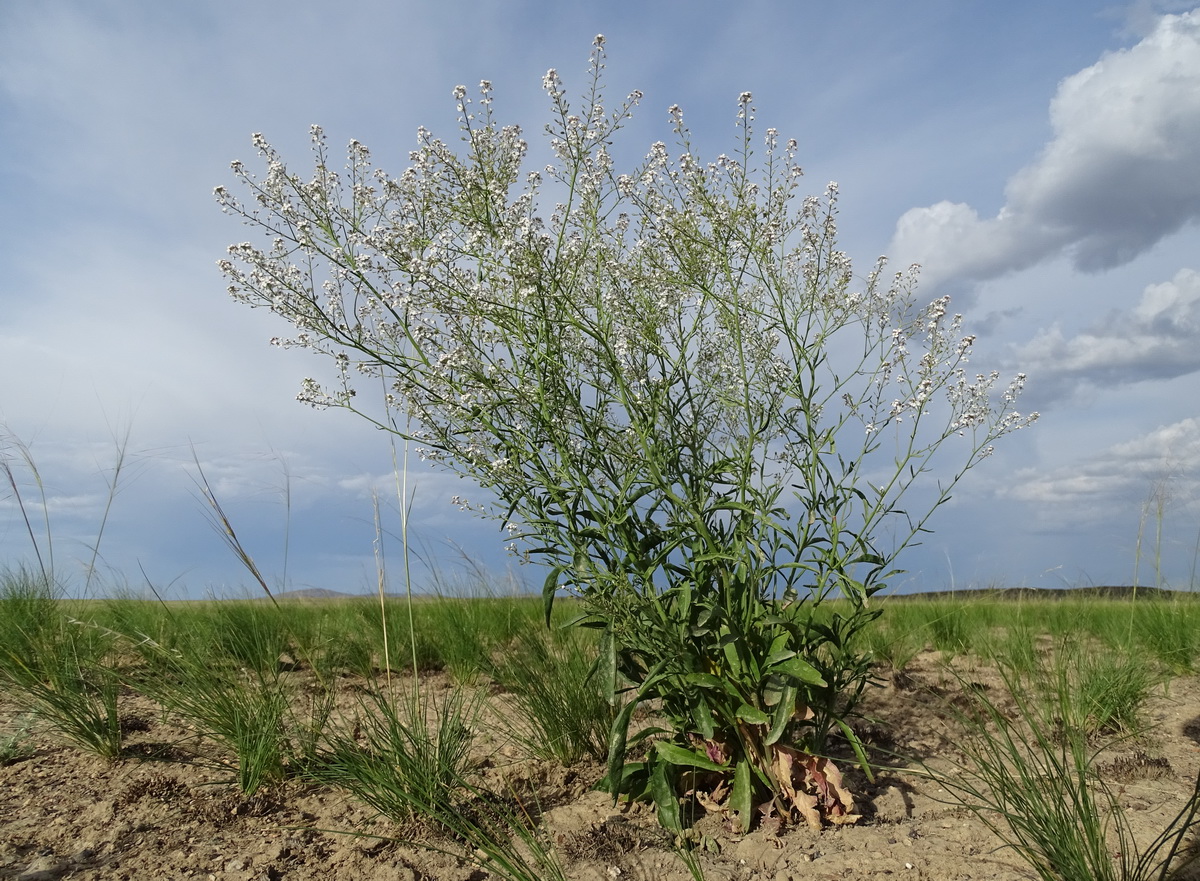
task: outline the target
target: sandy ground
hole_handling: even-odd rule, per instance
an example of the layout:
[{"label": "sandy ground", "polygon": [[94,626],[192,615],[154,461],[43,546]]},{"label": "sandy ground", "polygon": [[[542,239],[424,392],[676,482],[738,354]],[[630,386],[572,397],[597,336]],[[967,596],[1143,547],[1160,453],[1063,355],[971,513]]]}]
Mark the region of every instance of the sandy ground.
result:
[{"label": "sandy ground", "polygon": [[[388,837],[412,835],[330,788],[290,783],[245,799],[229,781],[229,772],[188,753],[188,731],[134,694],[123,699],[123,714],[134,723],[126,741],[129,757],[112,764],[38,734],[31,756],[0,768],[0,880],[45,881],[52,879],[227,879],[231,881],[323,881],[345,879],[482,881],[491,876],[466,862],[425,848],[397,844]],[[863,818],[857,825],[815,831],[805,828],[734,835],[719,817],[707,817],[697,826],[720,850],[700,857],[707,879],[806,879],[928,879],[934,881],[1032,878],[1036,876],[971,813],[950,803],[947,793],[917,774],[883,770],[871,784],[860,771],[846,770]],[[590,791],[599,767],[560,768],[530,764],[516,767],[538,787],[544,825],[571,879],[681,881],[691,877],[645,807],[614,808],[607,794]],[[1183,677],[1155,691],[1147,715],[1152,733],[1114,748],[1112,780],[1141,839],[1152,839],[1181,808],[1200,770],[1200,677]],[[945,707],[945,691],[953,686],[937,654],[920,655],[902,682],[872,690],[864,711],[875,720],[859,726],[881,764],[890,752],[946,767],[962,758],[955,749],[962,733]],[[175,762],[137,758],[171,743]],[[10,730],[15,710],[0,699],[0,732]],[[995,685],[989,670],[970,670],[973,681]]]}]

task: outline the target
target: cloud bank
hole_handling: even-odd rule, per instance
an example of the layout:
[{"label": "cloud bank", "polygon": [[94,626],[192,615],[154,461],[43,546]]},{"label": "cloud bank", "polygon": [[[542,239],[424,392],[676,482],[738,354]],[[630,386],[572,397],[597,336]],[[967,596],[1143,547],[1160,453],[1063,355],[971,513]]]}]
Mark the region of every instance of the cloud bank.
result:
[{"label": "cloud bank", "polygon": [[1093,65],[1063,80],[1049,107],[1053,136],[1036,160],[1008,179],[1004,205],[995,217],[983,218],[968,204],[947,201],[907,211],[897,224],[890,252],[924,266],[924,282],[929,288],[966,287],[1065,255],[1079,271],[1098,272],[1127,263],[1171,233],[1200,218],[1200,9],[1183,14],[1163,16],[1150,34],[1130,48],[1105,54]]},{"label": "cloud bank", "polygon": [[1016,359],[1037,381],[1038,405],[1044,407],[1048,401],[1063,399],[1082,389],[1121,386],[1152,380],[1168,380],[1200,371],[1200,272],[1185,267],[1169,281],[1146,286],[1133,310],[1114,311],[1069,339],[1057,325],[1041,332],[1017,352]]},{"label": "cloud bank", "polygon": [[1071,512],[1073,517],[1089,507],[1097,517],[1104,515],[1106,506],[1127,505],[1162,489],[1180,500],[1195,499],[1200,488],[1200,418],[1187,418],[1171,424],[1158,427],[1132,440],[1114,445],[1082,462],[1051,470],[1026,469],[1018,473],[1010,486],[998,493],[1003,497],[1034,503],[1044,512],[1044,505]]}]

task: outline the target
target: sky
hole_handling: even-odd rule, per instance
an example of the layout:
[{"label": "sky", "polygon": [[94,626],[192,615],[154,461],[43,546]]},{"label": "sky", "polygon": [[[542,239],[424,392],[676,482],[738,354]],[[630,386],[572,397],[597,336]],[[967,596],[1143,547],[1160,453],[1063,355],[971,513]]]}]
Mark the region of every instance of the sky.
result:
[{"label": "sky", "polygon": [[386,436],[344,411],[316,411],[295,401],[301,379],[324,367],[310,354],[268,346],[287,326],[231,300],[216,263],[247,232],[215,205],[213,187],[232,184],[231,159],[255,160],[250,134],[261,131],[292,165],[305,166],[309,125],[322,124],[333,146],[358,138],[381,166],[400,174],[422,125],[449,141],[457,135],[453,86],[491,80],[499,119],[521,124],[533,142],[547,118],[541,76],[556,67],[569,91],[583,89],[592,37],[605,34],[610,95],[645,92],[625,142],[640,148],[671,137],[667,107],[681,104],[702,157],[731,150],[738,94],[752,91],[759,125],[797,139],[807,193],[839,182],[841,243],[864,273],[881,253],[895,266],[922,264],[921,299],[948,294],[978,340],[972,366],[1029,375],[1020,408],[1042,413],[1036,426],[1004,439],[936,514],[922,545],[905,552],[892,588],[901,592],[995,586],[1056,587],[1132,583],[1195,587],[1200,510],[1200,8],[1193,2],[875,0],[838,4],[800,0],[611,0],[607,3],[443,2],[270,0],[0,0],[0,462],[0,566],[34,565],[40,552],[72,592],[153,591],[172,598],[249,593],[253,581],[217,533],[201,487],[206,480],[246,549],[273,588],[374,591],[380,553],[393,590],[402,587],[396,471],[408,471],[409,535],[417,584],[467,585],[475,571],[540,586],[543,576],[504,554],[505,533],[450,502],[470,486],[415,460],[404,470]]}]

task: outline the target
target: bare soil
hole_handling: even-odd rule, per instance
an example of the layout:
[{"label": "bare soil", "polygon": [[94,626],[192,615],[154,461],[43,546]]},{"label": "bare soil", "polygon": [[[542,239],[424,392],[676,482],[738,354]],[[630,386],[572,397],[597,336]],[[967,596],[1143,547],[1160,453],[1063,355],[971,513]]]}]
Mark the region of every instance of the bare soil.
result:
[{"label": "bare soil", "polygon": [[[54,879],[226,879],[232,881],[323,881],[342,879],[482,881],[491,876],[465,860],[394,840],[418,838],[435,847],[440,843],[432,831],[397,826],[333,788],[290,783],[245,798],[230,781],[231,774],[191,745],[194,734],[136,694],[123,697],[122,712],[130,724],[125,759],[111,763],[38,733],[33,754],[0,768],[0,880],[47,881]],[[805,827],[734,834],[720,816],[704,817],[696,827],[715,852],[703,851],[700,858],[707,879],[806,879],[921,879],[949,881],[1026,879],[1036,876],[975,817],[919,773],[881,770],[872,784],[847,758],[841,762],[863,818],[855,825],[814,831]],[[597,766],[566,768],[524,760],[486,724],[479,740],[488,764],[524,778],[537,793],[544,827],[571,879],[681,881],[691,878],[649,810],[639,805],[614,807],[608,795],[590,789],[601,772]],[[1117,790],[1140,839],[1149,841],[1180,811],[1200,771],[1200,677],[1188,676],[1156,690],[1147,710],[1151,733],[1113,745],[1105,762],[1107,782]],[[963,735],[947,706],[957,686],[937,654],[920,655],[902,677],[870,692],[859,729],[879,765],[900,765],[899,756],[945,769],[964,759],[956,748]],[[985,668],[965,668],[972,682],[999,695],[997,677]],[[0,736],[12,729],[17,713],[0,695]]]}]

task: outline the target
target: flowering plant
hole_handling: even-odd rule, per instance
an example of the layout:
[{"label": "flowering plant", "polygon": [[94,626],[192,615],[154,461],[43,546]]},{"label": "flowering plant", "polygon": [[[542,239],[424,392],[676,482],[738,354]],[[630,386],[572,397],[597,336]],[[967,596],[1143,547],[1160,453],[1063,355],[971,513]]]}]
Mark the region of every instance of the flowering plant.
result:
[{"label": "flowering plant", "polygon": [[[296,328],[281,346],[301,346],[333,357],[338,375],[330,385],[304,380],[300,400],[350,410],[419,444],[422,456],[491,490],[495,512],[527,556],[547,561],[546,606],[564,589],[582,597],[587,612],[578,623],[603,630],[599,675],[627,699],[611,734],[609,789],[654,799],[664,825],[679,830],[681,794],[726,811],[748,829],[756,813],[782,821],[849,822],[854,803],[824,751],[826,735],[838,728],[857,746],[846,720],[871,675],[854,636],[878,613],[869,600],[886,583],[895,559],[967,470],[990,452],[992,441],[1033,421],[1011,409],[1024,377],[995,396],[996,374],[968,376],[965,367],[972,345],[944,298],[918,309],[912,299],[915,271],[886,277],[882,260],[861,280],[836,244],[836,184],[820,198],[797,199],[796,144],[768,128],[757,156],[751,95],[737,99],[737,149],[706,164],[696,156],[679,107],[669,109],[678,149],[658,142],[630,173],[619,173],[609,147],[642,96],[635,91],[612,113],[602,102],[603,37],[596,38],[582,111],[572,110],[555,70],[543,79],[553,112],[547,130],[555,161],[540,171],[522,172],[527,150],[520,128],[496,122],[489,82],[475,104],[461,85],[454,92],[466,146],[462,154],[421,128],[409,168],[397,178],[373,168],[367,148],[351,140],[346,170],[333,170],[322,130],[311,131],[317,171],[308,180],[292,173],[260,134],[253,139],[267,167],[261,179],[234,162],[235,173],[252,195],[245,203],[218,186],[220,205],[270,237],[270,245],[236,244],[221,265],[236,300],[273,310]],[[957,462],[920,517],[907,514],[898,505],[944,447],[957,449]],[[632,712],[655,699],[668,726],[628,736]],[[383,382],[385,412],[373,411],[356,392],[360,381]],[[876,538],[887,523],[896,537],[886,549]],[[645,760],[625,762],[640,743]]]}]

